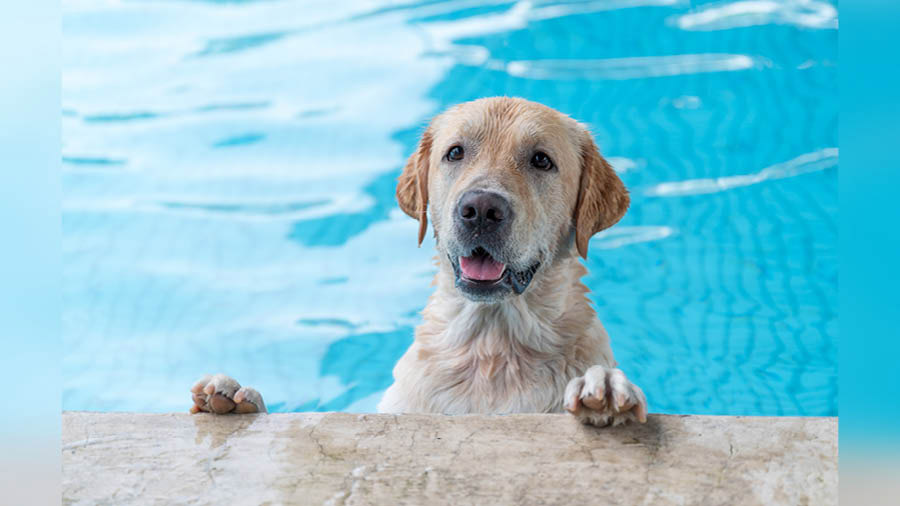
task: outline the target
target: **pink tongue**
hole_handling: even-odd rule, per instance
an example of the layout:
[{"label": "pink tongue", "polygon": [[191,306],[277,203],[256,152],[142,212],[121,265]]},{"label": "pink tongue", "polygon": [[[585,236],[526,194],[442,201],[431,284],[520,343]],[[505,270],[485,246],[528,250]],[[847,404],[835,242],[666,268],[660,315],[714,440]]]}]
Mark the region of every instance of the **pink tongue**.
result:
[{"label": "pink tongue", "polygon": [[499,279],[503,273],[505,266],[503,263],[496,261],[488,255],[481,256],[459,257],[460,267],[465,277],[473,280],[484,281],[491,281]]}]

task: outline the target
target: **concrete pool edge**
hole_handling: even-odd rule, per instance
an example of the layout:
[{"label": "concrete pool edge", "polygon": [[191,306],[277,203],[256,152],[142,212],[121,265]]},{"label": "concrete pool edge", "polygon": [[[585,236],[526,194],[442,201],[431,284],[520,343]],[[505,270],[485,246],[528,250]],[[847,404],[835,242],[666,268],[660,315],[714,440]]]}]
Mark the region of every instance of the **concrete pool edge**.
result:
[{"label": "concrete pool edge", "polygon": [[838,504],[838,418],[651,415],[647,424],[600,429],[581,425],[568,415],[449,416],[318,413],[218,416],[214,415],[62,412],[62,486],[64,503],[99,503],[164,502],[260,504],[265,502],[315,504],[533,504],[537,503],[628,504]]}]

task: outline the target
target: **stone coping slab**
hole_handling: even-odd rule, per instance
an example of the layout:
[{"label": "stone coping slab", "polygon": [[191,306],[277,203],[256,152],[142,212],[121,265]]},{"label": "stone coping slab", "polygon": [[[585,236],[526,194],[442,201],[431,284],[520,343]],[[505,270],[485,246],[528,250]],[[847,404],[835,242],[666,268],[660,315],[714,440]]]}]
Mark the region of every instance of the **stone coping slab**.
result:
[{"label": "stone coping slab", "polygon": [[568,415],[457,416],[306,413],[256,415],[162,414],[63,412],[62,423],[63,502],[90,504],[164,503],[219,504],[486,504],[653,504],[810,504],[819,505],[838,504],[838,418],[698,416],[651,415],[647,424],[597,428],[582,425]]}]

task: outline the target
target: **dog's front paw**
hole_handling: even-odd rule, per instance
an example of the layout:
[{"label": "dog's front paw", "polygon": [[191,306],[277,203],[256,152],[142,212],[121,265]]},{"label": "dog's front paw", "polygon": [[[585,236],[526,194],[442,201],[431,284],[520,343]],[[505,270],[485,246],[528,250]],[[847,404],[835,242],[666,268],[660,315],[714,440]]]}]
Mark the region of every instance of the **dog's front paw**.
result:
[{"label": "dog's front paw", "polygon": [[192,386],[191,391],[194,404],[190,409],[190,413],[207,412],[218,414],[234,413],[241,414],[263,412],[268,412],[261,396],[255,389],[248,387],[241,387],[237,381],[223,374],[205,375]]},{"label": "dog's front paw", "polygon": [[647,410],[646,398],[641,389],[629,381],[620,369],[612,369],[597,365],[588,369],[583,376],[572,379],[567,386],[564,398],[564,408],[584,423],[598,426],[617,425],[633,419],[641,423],[646,422]]}]

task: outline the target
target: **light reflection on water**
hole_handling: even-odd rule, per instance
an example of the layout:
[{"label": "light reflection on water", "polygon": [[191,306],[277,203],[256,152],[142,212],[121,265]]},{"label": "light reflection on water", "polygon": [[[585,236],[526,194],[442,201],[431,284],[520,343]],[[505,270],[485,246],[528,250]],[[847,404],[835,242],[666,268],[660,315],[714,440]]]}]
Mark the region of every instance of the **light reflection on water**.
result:
[{"label": "light reflection on water", "polygon": [[619,225],[593,239],[586,280],[622,367],[646,391],[653,412],[836,415],[837,283],[836,219],[837,211],[837,13],[832,4],[812,1],[707,3],[652,0],[565,2],[333,2],[95,1],[64,1],[63,151],[65,288],[63,409],[177,411],[188,409],[187,387],[203,372],[224,371],[261,390],[272,410],[373,410],[398,358],[406,348],[430,290],[432,243],[415,248],[416,224],[397,209],[393,194],[395,178],[428,119],[448,105],[484,96],[513,95],[543,102],[590,124],[600,146],[632,191],[633,207]]}]

